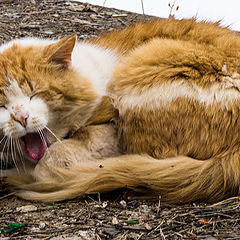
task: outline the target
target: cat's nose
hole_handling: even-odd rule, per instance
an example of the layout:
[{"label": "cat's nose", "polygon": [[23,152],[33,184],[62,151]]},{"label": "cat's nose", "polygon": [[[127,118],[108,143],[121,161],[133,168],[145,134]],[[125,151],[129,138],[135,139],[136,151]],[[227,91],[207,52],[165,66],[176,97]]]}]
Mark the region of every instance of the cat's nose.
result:
[{"label": "cat's nose", "polygon": [[27,113],[22,113],[14,114],[12,113],[11,115],[12,119],[19,123],[25,128],[26,128],[27,124],[27,120],[29,116],[29,114]]}]

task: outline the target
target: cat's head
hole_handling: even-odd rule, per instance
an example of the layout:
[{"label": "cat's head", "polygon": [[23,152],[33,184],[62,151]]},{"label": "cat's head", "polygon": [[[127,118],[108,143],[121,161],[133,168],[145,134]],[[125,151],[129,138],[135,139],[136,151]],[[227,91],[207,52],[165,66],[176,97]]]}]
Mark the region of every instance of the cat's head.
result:
[{"label": "cat's head", "polygon": [[[48,139],[52,130],[60,138],[69,131],[75,125],[80,126],[86,119],[90,103],[95,101],[96,96],[89,83],[74,70],[71,66],[71,57],[76,41],[76,35],[72,35],[59,41],[55,41],[36,39],[29,39],[15,40],[0,47],[0,130],[2,133],[1,147],[0,151],[5,151],[10,148],[11,152],[14,144],[18,147],[21,145],[26,151],[31,159],[37,160],[41,159],[44,154],[49,143]],[[75,116],[79,117],[76,120]]]}]

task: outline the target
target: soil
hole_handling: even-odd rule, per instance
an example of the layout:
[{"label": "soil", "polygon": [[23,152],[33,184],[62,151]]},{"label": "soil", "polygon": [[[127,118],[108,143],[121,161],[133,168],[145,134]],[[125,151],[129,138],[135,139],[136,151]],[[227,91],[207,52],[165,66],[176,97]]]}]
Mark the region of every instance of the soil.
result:
[{"label": "soil", "polygon": [[[89,196],[83,199],[77,198],[73,200],[49,204],[22,200],[10,193],[2,180],[0,184],[0,239],[80,239],[93,240],[109,239],[128,240],[168,239],[240,239],[240,197],[231,198],[214,205],[200,204],[191,204],[179,206],[170,206],[161,204],[161,199],[155,202],[133,199],[131,192],[124,189],[106,194]],[[32,36],[52,38],[58,38],[77,32],[79,39],[88,39],[113,29],[120,28],[130,25],[137,21],[146,21],[154,17],[113,9],[94,6],[77,2],[49,0],[42,1],[36,0],[0,0],[0,44],[13,38]]]}]

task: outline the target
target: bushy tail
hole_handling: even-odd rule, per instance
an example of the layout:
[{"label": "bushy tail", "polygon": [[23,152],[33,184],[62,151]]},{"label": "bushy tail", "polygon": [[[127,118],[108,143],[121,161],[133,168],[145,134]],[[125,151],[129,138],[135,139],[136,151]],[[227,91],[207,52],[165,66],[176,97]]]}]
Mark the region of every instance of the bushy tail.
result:
[{"label": "bushy tail", "polygon": [[170,203],[180,203],[198,201],[215,202],[227,197],[239,194],[240,171],[239,154],[231,154],[221,158],[216,158],[203,161],[181,156],[177,157],[159,160],[143,155],[128,155],[105,159],[95,162],[89,162],[85,167],[76,167],[69,169],[65,169],[47,166],[34,171],[32,175],[26,176],[21,175],[9,176],[8,182],[18,189],[17,195],[25,199],[32,200],[38,200],[47,202],[52,201],[59,201],[85,195],[90,193],[105,192],[120,188],[127,188],[162,197],[162,201]]}]

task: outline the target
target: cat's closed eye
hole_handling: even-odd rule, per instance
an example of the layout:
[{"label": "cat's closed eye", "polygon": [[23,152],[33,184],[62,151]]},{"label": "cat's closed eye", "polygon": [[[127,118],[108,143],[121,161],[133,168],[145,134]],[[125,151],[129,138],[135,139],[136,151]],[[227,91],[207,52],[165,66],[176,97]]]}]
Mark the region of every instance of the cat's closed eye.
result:
[{"label": "cat's closed eye", "polygon": [[7,108],[5,105],[0,105],[0,108],[8,109]]}]

